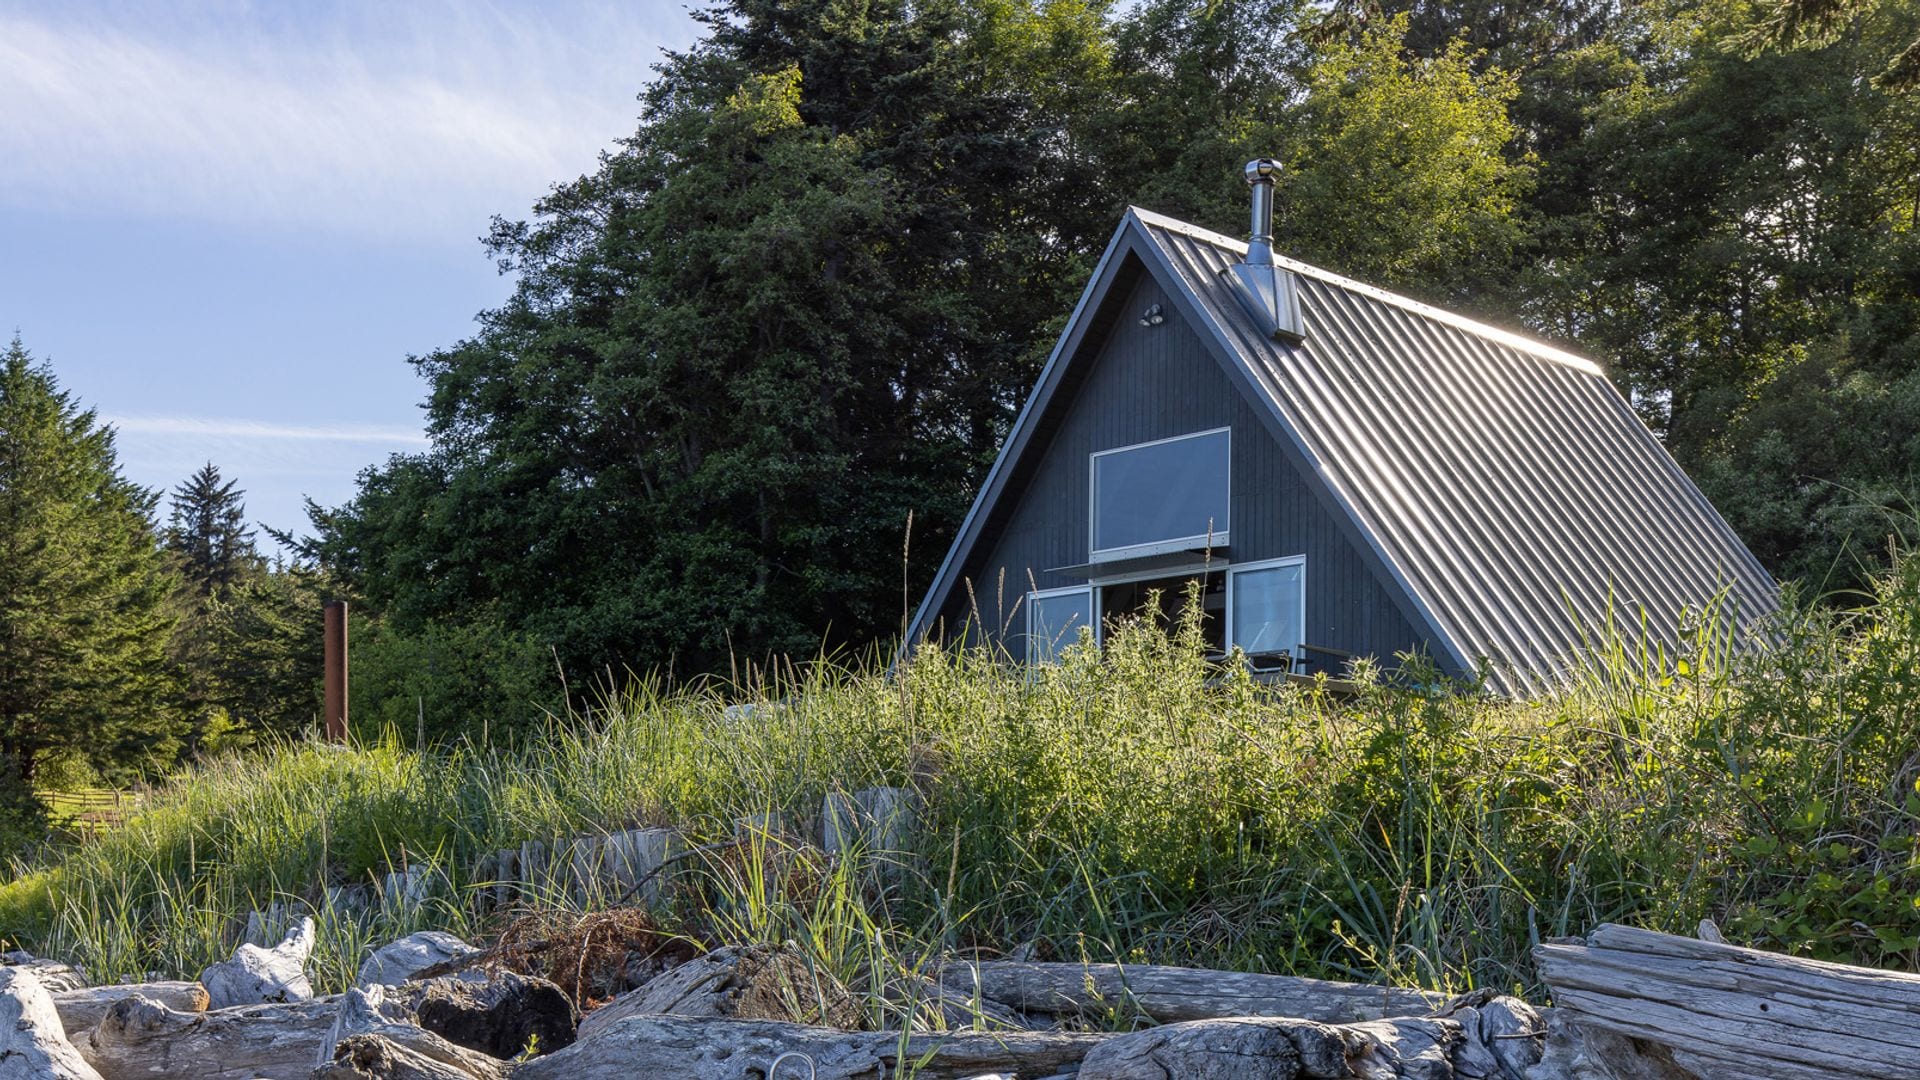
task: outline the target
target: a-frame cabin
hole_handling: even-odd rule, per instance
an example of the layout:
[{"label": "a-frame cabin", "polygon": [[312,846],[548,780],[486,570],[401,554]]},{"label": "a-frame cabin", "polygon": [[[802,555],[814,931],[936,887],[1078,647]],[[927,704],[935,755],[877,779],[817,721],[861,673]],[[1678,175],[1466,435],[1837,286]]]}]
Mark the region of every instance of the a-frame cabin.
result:
[{"label": "a-frame cabin", "polygon": [[1122,220],[909,628],[909,642],[969,634],[1026,661],[1046,661],[1085,627],[1139,607],[1153,590],[1170,606],[1199,577],[1213,646],[1246,650],[1258,668],[1339,674],[1353,657],[1425,652],[1453,675],[1487,670],[1489,690],[1518,696],[1547,690],[1563,678],[1570,658],[1611,617],[1673,641],[1683,612],[1716,605],[1721,617],[1743,628],[1776,608],[1776,584],[1593,361],[1270,253],[1272,162],[1248,165],[1255,204],[1251,244],[1135,208]]}]

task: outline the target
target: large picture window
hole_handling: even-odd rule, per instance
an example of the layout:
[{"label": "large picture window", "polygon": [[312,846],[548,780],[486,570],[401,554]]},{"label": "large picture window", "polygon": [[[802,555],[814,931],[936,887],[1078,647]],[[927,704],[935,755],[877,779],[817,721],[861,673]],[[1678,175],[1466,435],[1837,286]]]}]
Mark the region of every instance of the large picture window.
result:
[{"label": "large picture window", "polygon": [[1230,490],[1230,432],[1225,428],[1099,452],[1092,455],[1091,555],[1095,560],[1186,550],[1202,546],[1224,547],[1228,538]]},{"label": "large picture window", "polygon": [[1092,591],[1087,586],[1034,592],[1027,594],[1026,656],[1030,665],[1056,661],[1063,649],[1078,642],[1081,628],[1093,626]]},{"label": "large picture window", "polygon": [[1286,652],[1291,661],[1297,662],[1305,634],[1304,558],[1287,559],[1235,567],[1228,574],[1230,642],[1256,659]]}]

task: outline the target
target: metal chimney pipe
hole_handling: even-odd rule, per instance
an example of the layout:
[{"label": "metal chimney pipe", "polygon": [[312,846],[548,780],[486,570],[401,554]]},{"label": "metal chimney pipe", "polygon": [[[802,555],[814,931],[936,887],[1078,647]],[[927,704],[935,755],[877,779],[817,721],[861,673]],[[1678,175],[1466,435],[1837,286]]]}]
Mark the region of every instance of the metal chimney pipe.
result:
[{"label": "metal chimney pipe", "polygon": [[1275,184],[1282,167],[1279,161],[1263,158],[1248,162],[1245,168],[1245,178],[1251,190],[1251,228],[1246,264],[1257,266],[1273,266],[1272,232]]},{"label": "metal chimney pipe", "polygon": [[1272,234],[1276,182],[1282,167],[1279,161],[1264,158],[1248,162],[1243,173],[1251,191],[1251,228],[1245,262],[1231,265],[1222,271],[1250,316],[1270,337],[1295,341],[1304,340],[1304,328],[1297,285],[1293,273],[1276,265],[1272,244]]}]

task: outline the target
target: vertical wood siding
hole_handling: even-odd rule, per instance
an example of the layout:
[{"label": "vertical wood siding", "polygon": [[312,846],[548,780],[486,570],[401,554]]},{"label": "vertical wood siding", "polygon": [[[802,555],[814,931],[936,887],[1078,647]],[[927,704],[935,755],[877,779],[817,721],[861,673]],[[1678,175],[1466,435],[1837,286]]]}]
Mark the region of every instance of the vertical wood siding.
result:
[{"label": "vertical wood siding", "polygon": [[[1091,336],[1084,347],[1098,351],[1076,388],[1063,387],[1006,494],[991,513],[978,557],[960,571],[972,588],[960,587],[942,614],[947,633],[965,625],[997,642],[1020,635],[1026,591],[1085,583],[1083,579],[1048,570],[1088,562],[1090,454],[1096,451],[1224,426],[1232,430],[1230,557],[1234,564],[1299,554],[1307,556],[1307,642],[1384,659],[1422,646],[1419,636],[1334,520],[1307,487],[1286,449],[1276,441],[1151,276],[1135,269],[1113,289],[1114,300],[1100,314],[1105,340]],[[1167,320],[1155,328],[1139,326],[1139,315],[1158,303]]]}]

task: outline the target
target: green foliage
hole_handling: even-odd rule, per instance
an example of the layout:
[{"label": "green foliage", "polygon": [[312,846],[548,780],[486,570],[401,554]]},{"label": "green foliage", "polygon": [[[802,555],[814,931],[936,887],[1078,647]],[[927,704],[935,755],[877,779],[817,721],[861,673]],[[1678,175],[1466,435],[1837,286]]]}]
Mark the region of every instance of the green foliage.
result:
[{"label": "green foliage", "polygon": [[486,317],[475,339],[421,359],[436,449],[370,473],[353,505],[323,519],[320,552],[406,634],[434,620],[496,617],[579,672],[637,663],[700,671],[829,642],[863,641],[900,618],[895,552],[916,509],[925,545],[939,546],[964,505],[966,478],[993,452],[1006,406],[1026,387],[1023,357],[1038,324],[1057,315],[1047,248],[1018,202],[1039,171],[1017,102],[963,68],[960,15],[948,5],[741,4],[708,16],[709,39],[661,68],[642,127],[598,172],[555,190],[532,223],[498,222],[489,246],[519,277],[515,299]]},{"label": "green foliage", "polygon": [[246,576],[264,571],[265,567],[246,524],[244,498],[236,480],[224,479],[217,466],[209,462],[173,491],[170,524],[165,534],[166,547],[178,557],[183,575],[191,586],[208,595],[227,589]]},{"label": "green foliage", "polygon": [[1885,68],[1873,80],[1878,87],[1893,92],[1911,92],[1920,88],[1920,38],[1913,35],[1911,6],[1902,3],[1873,0],[1769,0],[1756,5],[1753,26],[1733,40],[1747,48],[1749,55],[1758,55],[1771,48],[1819,48],[1833,44],[1849,31],[1879,43],[1889,56]]},{"label": "green foliage", "polygon": [[[1795,610],[1779,624],[1776,650],[1732,655],[1711,612],[1665,662],[1641,662],[1636,626],[1595,627],[1589,669],[1564,695],[1528,704],[1488,699],[1410,664],[1401,685],[1359,670],[1357,694],[1337,698],[1323,685],[1269,686],[1202,663],[1198,623],[1133,623],[1037,672],[1008,667],[984,652],[926,649],[890,675],[814,664],[754,686],[666,689],[642,682],[516,746],[452,743],[414,754],[393,740],[347,749],[295,743],[194,768],[124,826],[0,888],[0,925],[35,947],[81,960],[106,977],[157,970],[187,974],[228,948],[235,915],[279,898],[335,917],[327,889],[426,861],[446,875],[428,907],[340,923],[325,982],[343,986],[362,944],[403,925],[476,926],[466,902],[477,857],[524,841],[671,822],[697,844],[734,838],[742,818],[807,823],[828,794],[878,785],[915,787],[927,808],[910,873],[886,892],[778,830],[692,863],[656,914],[694,936],[799,941],[831,970],[914,969],[949,951],[1033,942],[1059,956],[1233,966],[1328,976],[1383,976],[1443,989],[1532,987],[1531,944],[1614,920],[1685,932],[1704,916],[1765,947],[1911,969],[1920,963],[1920,880],[1911,839],[1919,822],[1920,561],[1902,562],[1857,611]],[[558,888],[530,901],[543,910],[573,904]]]},{"label": "green foliage", "polygon": [[1282,197],[1294,209],[1286,240],[1304,256],[1385,284],[1410,285],[1433,296],[1456,290],[1502,264],[1522,237],[1516,207],[1531,183],[1531,162],[1507,158],[1506,149],[1519,135],[1506,110],[1518,92],[1514,78],[1497,68],[1477,73],[1466,45],[1456,40],[1429,57],[1406,54],[1409,19],[1404,15],[1369,26],[1354,42],[1335,42],[1316,57],[1306,79],[1307,93]]},{"label": "green foliage", "polygon": [[11,871],[17,860],[25,858],[48,837],[49,817],[47,807],[23,777],[17,764],[11,758],[0,758],[0,867]]},{"label": "green foliage", "polygon": [[120,476],[112,433],[62,391],[46,366],[35,363],[17,338],[0,356],[0,751],[31,783],[39,757],[56,748],[81,748],[96,767],[115,775],[154,770],[171,762],[178,751],[181,725],[165,707],[175,689],[165,652],[175,619],[166,602],[177,582],[164,561],[150,521],[155,496]]},{"label": "green foliage", "polygon": [[256,733],[292,734],[307,729],[317,717],[323,577],[306,564],[274,565],[261,556],[246,525],[244,493],[210,462],[175,490],[166,544],[181,572],[182,584],[172,601],[181,615],[170,652],[182,679],[178,707],[191,720],[192,732],[187,750],[196,756],[250,746]]},{"label": "green foliage", "polygon": [[542,731],[550,713],[565,711],[553,656],[525,637],[507,632],[488,619],[468,623],[430,622],[416,631],[402,631],[383,623],[356,616],[351,637],[352,675],[350,712],[353,728],[364,737],[374,733],[412,744],[423,740],[440,743],[466,736],[482,743],[497,739],[516,743]]},{"label": "green foliage", "polygon": [[197,733],[199,751],[212,753],[222,739],[232,746],[256,734],[289,735],[313,729],[321,709],[322,612],[329,588],[326,576],[308,565],[292,563],[245,576],[228,589],[205,599],[194,628],[204,634],[198,655],[205,659],[201,672],[216,688]]},{"label": "green foliage", "polygon": [[1598,42],[1567,50],[1540,70],[1516,107],[1537,134],[1541,168],[1530,265],[1516,280],[1535,326],[1578,340],[1580,349],[1605,359],[1640,410],[1772,570],[1820,589],[1862,586],[1883,557],[1885,529],[1872,505],[1903,501],[1916,486],[1914,369],[1920,358],[1920,235],[1915,232],[1914,178],[1920,166],[1920,98],[1890,93],[1872,83],[1886,51],[1873,34],[1851,34],[1823,47],[1750,55],[1737,42],[1748,17],[1739,9],[1710,5],[1679,10],[1629,8]]},{"label": "green foliage", "polygon": [[[1502,158],[1511,81],[1455,49],[1433,59],[1401,54],[1399,22],[1314,55],[1289,37],[1301,9],[1289,0],[1153,3],[1125,16],[1079,0],[864,5],[738,0],[705,15],[707,39],[661,68],[639,130],[593,174],[557,188],[529,222],[496,222],[489,251],[517,277],[515,298],[484,317],[475,338],[420,359],[435,447],[369,472],[349,506],[316,514],[315,554],[407,635],[435,620],[496,620],[579,672],[661,667],[692,674],[867,643],[899,628],[905,593],[917,596],[964,509],[1123,204],[1136,200],[1238,231],[1245,215],[1240,163],[1273,152],[1301,163],[1290,239],[1344,268],[1443,292],[1506,254],[1528,166]],[[913,559],[899,561],[911,514]]]}]

